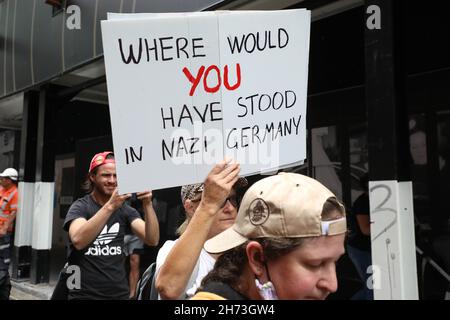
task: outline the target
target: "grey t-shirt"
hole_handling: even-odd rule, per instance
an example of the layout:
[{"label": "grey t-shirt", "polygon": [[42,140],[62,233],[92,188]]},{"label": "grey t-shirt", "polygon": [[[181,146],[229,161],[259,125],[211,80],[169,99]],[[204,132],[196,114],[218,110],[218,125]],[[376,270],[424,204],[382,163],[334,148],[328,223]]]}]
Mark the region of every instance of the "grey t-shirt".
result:
[{"label": "grey t-shirt", "polygon": [[[125,204],[113,213],[96,239],[88,246],[82,250],[78,250],[70,243],[68,263],[71,265],[79,266],[81,275],[81,289],[69,289],[69,299],[128,299],[129,295],[129,289],[124,262],[125,258],[123,247],[124,247],[124,235],[131,230],[130,226],[133,220],[140,217],[139,212]],[[69,210],[64,223],[64,229],[68,232],[71,222],[75,219],[82,217],[88,220],[94,216],[102,207],[97,203],[93,199],[89,194],[73,202]]]}]

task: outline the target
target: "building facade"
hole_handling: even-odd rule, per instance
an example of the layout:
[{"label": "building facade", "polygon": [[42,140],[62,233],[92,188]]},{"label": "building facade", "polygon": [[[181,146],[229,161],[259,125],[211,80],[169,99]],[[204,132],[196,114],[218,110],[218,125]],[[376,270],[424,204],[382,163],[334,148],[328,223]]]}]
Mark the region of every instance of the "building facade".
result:
[{"label": "building facade", "polygon": [[[308,131],[308,156],[305,165],[290,169],[307,174],[324,183],[350,208],[362,191],[359,185],[360,178],[367,172],[371,182],[392,181],[400,209],[404,197],[410,197],[413,207],[416,267],[412,268],[416,274],[419,297],[423,299],[443,299],[450,290],[450,224],[450,207],[446,198],[450,193],[450,58],[450,50],[445,44],[450,28],[450,22],[447,18],[448,6],[442,1],[431,1],[425,6],[402,0],[280,0],[193,1],[173,0],[75,0],[47,1],[5,0],[0,2],[0,145],[0,170],[12,165],[19,170],[20,207],[17,220],[13,264],[13,279],[27,279],[34,283],[51,281],[51,270],[61,268],[64,262],[67,236],[62,230],[62,223],[71,202],[82,194],[80,186],[85,176],[90,159],[94,153],[112,148],[112,144],[100,24],[108,12],[173,12],[215,10],[280,10],[294,8],[312,9],[307,123]],[[161,241],[175,237],[175,230],[182,217],[178,188],[155,191],[155,204],[161,227]],[[337,297],[348,298],[353,290],[352,274],[342,265],[342,283],[349,283]],[[404,182],[411,183],[412,188],[403,195]],[[150,249],[150,259],[154,258],[157,249]],[[371,206],[377,209],[376,199],[371,197]]]}]

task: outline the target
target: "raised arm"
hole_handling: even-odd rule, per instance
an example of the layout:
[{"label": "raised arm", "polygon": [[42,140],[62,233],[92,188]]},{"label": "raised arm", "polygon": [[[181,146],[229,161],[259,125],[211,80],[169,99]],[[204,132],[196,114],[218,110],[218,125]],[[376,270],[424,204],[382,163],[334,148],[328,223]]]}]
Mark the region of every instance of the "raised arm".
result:
[{"label": "raised arm", "polygon": [[130,197],[130,194],[118,195],[116,188],[109,200],[93,217],[88,220],[84,218],[78,218],[72,221],[69,228],[69,236],[72,243],[77,250],[83,249],[93,242],[104,226],[111,215],[115,211],[123,205],[124,201]]},{"label": "raised arm", "polygon": [[136,219],[132,222],[131,226],[134,233],[149,246],[155,246],[158,244],[160,235],[159,230],[159,223],[155,212],[153,208],[152,201],[152,191],[137,193],[138,198],[142,201],[145,217],[145,222],[141,219]]},{"label": "raised arm", "polygon": [[226,200],[233,186],[237,182],[240,169],[239,164],[232,164],[222,161],[213,168],[206,179],[201,201],[185,231],[175,244],[162,265],[157,275],[156,282],[156,287],[162,299],[179,299],[185,290],[192,273],[199,257],[205,241],[207,240],[210,229],[216,215]]}]

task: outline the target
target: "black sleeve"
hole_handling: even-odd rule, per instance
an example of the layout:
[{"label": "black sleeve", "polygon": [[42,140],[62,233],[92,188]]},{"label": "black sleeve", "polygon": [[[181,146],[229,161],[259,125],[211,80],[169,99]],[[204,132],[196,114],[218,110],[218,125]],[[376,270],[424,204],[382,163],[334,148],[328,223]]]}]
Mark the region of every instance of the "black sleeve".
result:
[{"label": "black sleeve", "polygon": [[364,194],[362,194],[355,202],[353,206],[352,211],[354,215],[369,215],[370,213],[369,199],[368,195]]},{"label": "black sleeve", "polygon": [[69,231],[69,228],[72,221],[78,218],[84,218],[87,220],[89,219],[89,215],[87,206],[84,200],[82,199],[78,199],[70,207],[65,219],[64,223],[63,228],[65,231]]},{"label": "black sleeve", "polygon": [[127,221],[128,221],[127,225],[129,226],[129,230],[126,231],[130,233],[131,233],[131,224],[134,220],[138,218],[141,219],[141,216],[137,210],[133,208],[128,205],[124,205],[123,208]]}]

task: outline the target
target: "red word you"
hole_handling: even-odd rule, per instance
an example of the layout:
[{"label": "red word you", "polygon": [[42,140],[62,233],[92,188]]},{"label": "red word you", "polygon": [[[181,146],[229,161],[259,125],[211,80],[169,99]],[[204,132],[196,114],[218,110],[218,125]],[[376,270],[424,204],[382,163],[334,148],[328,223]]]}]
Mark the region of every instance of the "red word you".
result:
[{"label": "red word you", "polygon": [[[221,71],[216,65],[212,65],[207,68],[205,66],[201,66],[198,71],[195,77],[192,74],[187,67],[183,67],[183,72],[191,84],[189,95],[193,96],[197,87],[203,78],[203,86],[205,91],[209,93],[214,93],[218,91],[222,83],[222,78]],[[223,84],[225,88],[231,91],[235,90],[240,86],[241,82],[241,72],[240,65],[238,62],[236,65],[236,82],[232,86],[229,82],[229,70],[228,65],[224,65],[223,76]],[[213,86],[209,85],[213,82],[214,84]]]}]

